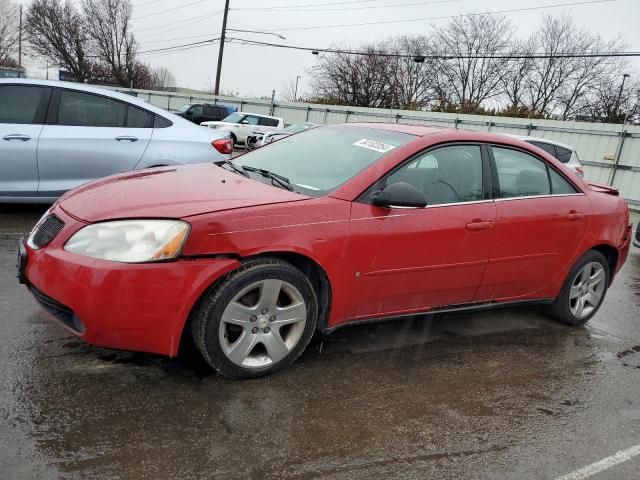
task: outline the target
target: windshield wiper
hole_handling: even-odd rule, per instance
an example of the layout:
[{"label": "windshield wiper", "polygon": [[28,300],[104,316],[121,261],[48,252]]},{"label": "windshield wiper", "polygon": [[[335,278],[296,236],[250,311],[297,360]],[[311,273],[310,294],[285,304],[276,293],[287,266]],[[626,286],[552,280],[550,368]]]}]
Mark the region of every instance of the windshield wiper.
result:
[{"label": "windshield wiper", "polygon": [[246,177],[250,176],[241,168],[235,165],[234,163],[227,159],[221,161],[215,162],[216,165],[221,166],[225,165],[227,166],[237,173],[242,175]]},{"label": "windshield wiper", "polygon": [[268,170],[254,167],[246,166],[242,166],[242,169],[247,171],[252,172],[258,173],[264,177],[269,178],[279,184],[280,186],[289,191],[295,191],[289,179],[285,177],[275,173],[271,172]]}]

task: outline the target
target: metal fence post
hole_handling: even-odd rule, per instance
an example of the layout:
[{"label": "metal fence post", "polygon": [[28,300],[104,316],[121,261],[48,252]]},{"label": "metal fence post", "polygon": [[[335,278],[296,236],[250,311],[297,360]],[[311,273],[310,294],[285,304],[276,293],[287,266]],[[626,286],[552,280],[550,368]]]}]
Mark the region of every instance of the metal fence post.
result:
[{"label": "metal fence post", "polygon": [[623,128],[620,133],[620,137],[616,151],[614,162],[612,165],[608,183],[608,185],[613,186],[613,185],[620,160],[621,155],[624,144],[624,142],[628,132],[624,128],[624,123]]},{"label": "metal fence post", "polygon": [[345,119],[345,123],[348,123],[350,111],[347,108]]},{"label": "metal fence post", "polygon": [[306,112],[305,121],[308,121],[309,120],[310,108],[308,105],[306,108]]},{"label": "metal fence post", "polygon": [[325,108],[323,120],[323,123],[327,124],[327,118],[329,110],[328,108]]},{"label": "metal fence post", "polygon": [[486,131],[491,132],[491,128],[493,124],[493,122],[492,121],[488,121],[488,130]]}]

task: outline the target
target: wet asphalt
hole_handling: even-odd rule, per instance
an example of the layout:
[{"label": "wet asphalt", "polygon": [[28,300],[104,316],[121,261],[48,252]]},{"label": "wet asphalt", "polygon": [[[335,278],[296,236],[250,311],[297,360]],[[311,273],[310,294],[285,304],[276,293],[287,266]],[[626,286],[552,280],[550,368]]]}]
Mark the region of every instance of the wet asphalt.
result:
[{"label": "wet asphalt", "polygon": [[[202,478],[309,479],[433,478],[444,479],[553,479],[640,443],[640,250],[633,247],[627,263],[614,283],[599,313],[585,328],[568,328],[547,320],[537,309],[505,309],[473,314],[426,317],[343,329],[324,339],[316,338],[291,369],[268,378],[237,383],[214,376],[196,356],[187,354],[175,359],[101,349],[86,345],[49,320],[15,277],[16,242],[20,233],[27,233],[45,209],[34,207],[0,206],[0,479],[114,478],[123,479],[198,479]],[[589,478],[600,479],[640,479],[640,456]]]}]

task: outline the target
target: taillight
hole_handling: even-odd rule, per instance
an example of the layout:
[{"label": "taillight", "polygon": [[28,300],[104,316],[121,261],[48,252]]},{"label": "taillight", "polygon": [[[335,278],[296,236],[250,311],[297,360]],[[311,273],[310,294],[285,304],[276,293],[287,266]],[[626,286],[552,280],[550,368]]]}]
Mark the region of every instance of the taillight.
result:
[{"label": "taillight", "polygon": [[212,141],[212,145],[216,150],[222,154],[229,154],[233,153],[233,142],[229,139],[220,139]]},{"label": "taillight", "polygon": [[577,172],[579,176],[583,177],[584,175],[584,171],[582,167],[575,167],[575,171]]}]

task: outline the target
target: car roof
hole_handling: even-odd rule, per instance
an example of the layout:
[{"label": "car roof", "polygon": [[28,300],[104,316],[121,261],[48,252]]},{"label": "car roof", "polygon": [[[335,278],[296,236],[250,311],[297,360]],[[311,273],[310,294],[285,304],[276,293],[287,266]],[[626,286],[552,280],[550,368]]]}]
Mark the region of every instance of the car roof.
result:
[{"label": "car roof", "polygon": [[89,85],[78,83],[61,81],[18,78],[7,78],[5,79],[0,79],[0,85],[5,84],[16,84],[44,86],[63,88],[102,95],[111,97],[143,108],[166,117],[168,112],[134,96],[119,92],[111,88]]},{"label": "car roof", "polygon": [[419,136],[429,135],[445,131],[455,131],[455,129],[444,128],[440,127],[432,127],[423,125],[407,124],[386,123],[380,122],[359,122],[357,123],[346,123],[342,125],[370,128],[374,128]]},{"label": "car roof", "polygon": [[573,146],[554,140],[546,138],[529,136],[525,135],[503,134],[513,138],[517,138],[526,142],[535,141],[554,145],[562,147],[573,151],[575,149]]},{"label": "car roof", "polygon": [[260,117],[269,118],[280,120],[281,120],[281,118],[268,115],[250,112],[242,111],[237,111],[236,113],[247,115],[252,115]]}]

